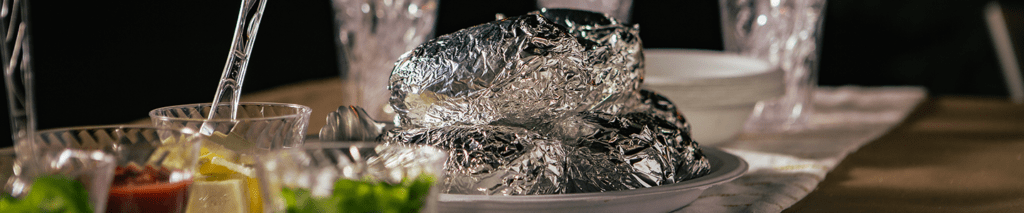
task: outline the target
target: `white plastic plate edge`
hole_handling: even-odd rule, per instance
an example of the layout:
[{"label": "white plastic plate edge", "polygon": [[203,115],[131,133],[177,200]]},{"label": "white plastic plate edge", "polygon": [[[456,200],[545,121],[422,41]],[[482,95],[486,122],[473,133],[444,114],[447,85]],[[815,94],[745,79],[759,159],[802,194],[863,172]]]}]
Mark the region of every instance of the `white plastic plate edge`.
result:
[{"label": "white plastic plate edge", "polygon": [[739,80],[753,78],[760,78],[775,70],[767,62],[738,54],[712,50],[690,49],[648,48],[644,50],[645,60],[645,84],[680,84],[676,81],[693,81],[698,82],[712,79],[725,80]]},{"label": "white plastic plate edge", "polygon": [[702,147],[702,151],[711,163],[711,173],[701,177],[673,184],[640,189],[606,192],[548,195],[499,196],[440,194],[438,211],[445,212],[667,212],[687,205],[692,202],[707,188],[734,180],[746,172],[748,168],[747,162],[737,156],[712,147]]}]

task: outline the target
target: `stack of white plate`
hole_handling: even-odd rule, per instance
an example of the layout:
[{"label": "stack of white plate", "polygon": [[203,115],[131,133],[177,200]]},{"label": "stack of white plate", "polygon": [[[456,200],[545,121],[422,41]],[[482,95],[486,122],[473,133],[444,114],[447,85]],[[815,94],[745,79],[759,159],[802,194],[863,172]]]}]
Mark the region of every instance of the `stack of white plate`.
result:
[{"label": "stack of white plate", "polygon": [[771,66],[765,61],[717,51],[678,49],[644,49],[646,74],[643,87],[657,92],[668,98],[677,105],[691,125],[693,138],[703,145],[712,145],[733,139],[740,131],[758,101],[780,97],[784,92],[783,72]]}]

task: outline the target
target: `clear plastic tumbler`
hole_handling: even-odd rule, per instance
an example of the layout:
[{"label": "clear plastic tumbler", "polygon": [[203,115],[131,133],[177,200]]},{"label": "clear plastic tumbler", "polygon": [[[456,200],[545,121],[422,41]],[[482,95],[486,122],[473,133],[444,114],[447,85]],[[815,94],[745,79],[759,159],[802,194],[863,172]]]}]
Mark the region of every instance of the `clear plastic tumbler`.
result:
[{"label": "clear plastic tumbler", "polygon": [[721,20],[726,51],[761,59],[768,61],[771,65],[783,70],[786,89],[785,95],[779,99],[759,102],[745,127],[748,131],[796,131],[807,128],[808,115],[814,111],[811,100],[813,91],[816,86],[820,44],[826,0],[719,0],[721,12]]}]

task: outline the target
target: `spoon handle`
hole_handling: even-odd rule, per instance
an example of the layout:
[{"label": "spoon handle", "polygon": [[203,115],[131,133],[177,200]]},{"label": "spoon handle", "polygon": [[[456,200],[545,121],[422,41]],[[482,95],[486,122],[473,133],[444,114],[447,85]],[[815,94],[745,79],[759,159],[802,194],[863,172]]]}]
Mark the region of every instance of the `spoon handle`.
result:
[{"label": "spoon handle", "polygon": [[33,155],[35,148],[33,141],[36,128],[36,120],[34,102],[33,84],[29,50],[29,35],[27,25],[27,0],[4,0],[0,9],[0,45],[2,49],[2,62],[10,112],[12,137],[19,160]]},{"label": "spoon handle", "polygon": [[[232,120],[236,119],[237,108],[244,78],[253,46],[263,13],[266,4],[266,0],[242,0],[231,47],[214,99],[212,103],[208,119],[214,119],[217,113],[221,103],[230,103],[230,117]],[[213,128],[205,122],[200,133],[207,134],[212,134]]]}]

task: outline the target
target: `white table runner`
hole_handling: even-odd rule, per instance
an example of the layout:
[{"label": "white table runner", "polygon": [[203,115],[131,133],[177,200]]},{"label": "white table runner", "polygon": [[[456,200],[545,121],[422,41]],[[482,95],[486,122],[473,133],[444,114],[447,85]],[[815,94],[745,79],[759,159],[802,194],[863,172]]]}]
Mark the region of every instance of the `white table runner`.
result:
[{"label": "white table runner", "polygon": [[675,212],[779,212],[791,206],[811,192],[839,162],[849,154],[884,134],[901,122],[926,96],[926,91],[919,87],[822,87],[814,93],[815,112],[811,115],[809,129],[792,133],[743,133],[734,141],[715,145],[744,159],[750,164],[748,172],[734,181],[710,188],[691,204]]}]

